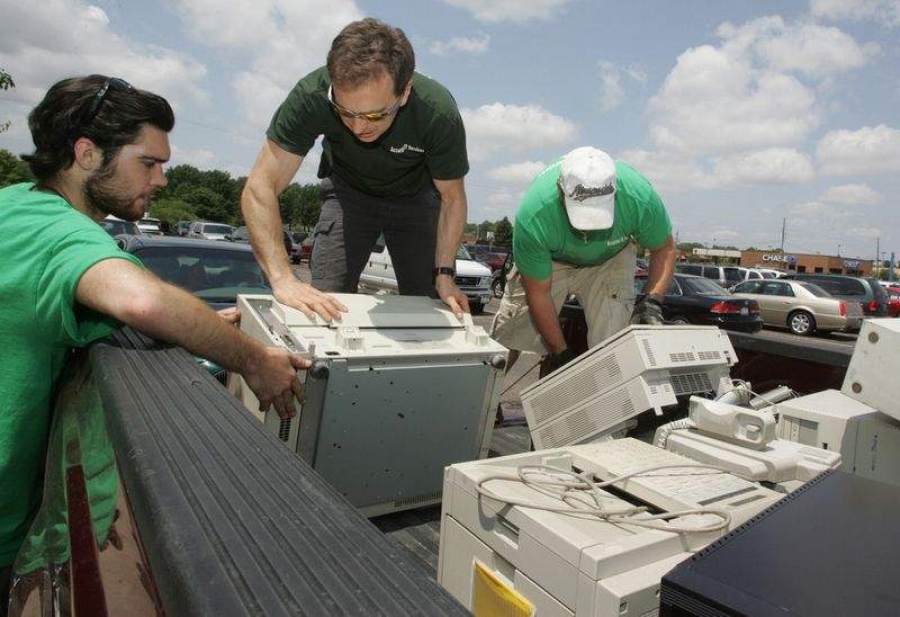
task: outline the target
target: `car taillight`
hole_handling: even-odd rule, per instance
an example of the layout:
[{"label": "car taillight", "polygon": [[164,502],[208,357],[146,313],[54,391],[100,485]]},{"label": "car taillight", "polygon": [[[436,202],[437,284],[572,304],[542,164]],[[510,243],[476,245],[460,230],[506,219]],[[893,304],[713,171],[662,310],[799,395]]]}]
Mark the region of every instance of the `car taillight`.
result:
[{"label": "car taillight", "polygon": [[716,314],[733,314],[741,312],[741,306],[737,304],[725,301],[715,303],[710,309],[710,312]]},{"label": "car taillight", "polygon": [[840,300],[839,305],[839,310],[840,316],[846,316],[847,314],[847,307],[845,302]]},{"label": "car taillight", "polygon": [[877,301],[873,299],[873,300],[868,303],[867,307],[867,311],[871,313],[874,313],[878,311],[878,305]]}]

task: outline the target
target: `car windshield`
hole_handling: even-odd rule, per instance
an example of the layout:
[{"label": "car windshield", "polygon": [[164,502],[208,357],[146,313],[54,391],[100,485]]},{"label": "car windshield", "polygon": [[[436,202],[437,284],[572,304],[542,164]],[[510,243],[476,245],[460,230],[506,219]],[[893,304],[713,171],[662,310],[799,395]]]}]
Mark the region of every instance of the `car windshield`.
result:
[{"label": "car windshield", "polygon": [[224,234],[230,234],[232,231],[232,227],[225,225],[205,225],[203,229],[203,233]]},{"label": "car windshield", "polygon": [[128,234],[139,235],[141,234],[140,230],[135,223],[126,221],[112,220],[104,220],[99,223],[109,234],[113,236],[121,234]]},{"label": "car windshield", "polygon": [[690,278],[686,277],[679,280],[687,293],[692,294],[708,296],[727,296],[731,295],[728,291],[712,280],[704,278]]},{"label": "car windshield", "polygon": [[797,283],[815,296],[818,297],[832,297],[832,295],[817,285],[812,283],[800,282],[802,283]]},{"label": "car windshield", "polygon": [[470,261],[474,261],[465,246],[460,245],[456,255],[456,259],[458,259]]},{"label": "car windshield", "polygon": [[[135,254],[147,268],[164,280],[186,289],[208,303],[235,303],[238,294],[270,293],[271,289],[251,251],[243,251],[183,246],[157,247],[137,249]],[[228,246],[235,246],[228,243],[222,243]]]}]

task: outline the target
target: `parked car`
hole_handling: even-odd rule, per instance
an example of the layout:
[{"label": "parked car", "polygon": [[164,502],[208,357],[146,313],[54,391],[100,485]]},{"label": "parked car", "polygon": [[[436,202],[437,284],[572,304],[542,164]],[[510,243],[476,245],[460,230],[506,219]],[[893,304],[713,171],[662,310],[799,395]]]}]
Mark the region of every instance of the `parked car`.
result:
[{"label": "parked car", "polygon": [[[185,289],[208,304],[214,311],[235,306],[238,294],[271,294],[271,288],[249,245],[209,240],[159,236],[129,236],[116,239],[124,250],[137,256],[147,268],[162,279]],[[227,376],[226,371],[211,361],[197,357],[197,361],[223,385]]]},{"label": "parked car", "polygon": [[788,273],[786,271],[769,268],[755,268],[761,274],[764,279],[770,279],[779,278],[783,276]]},{"label": "parked car", "polygon": [[235,229],[228,224],[197,221],[191,223],[187,237],[211,240],[226,240],[226,236],[232,235]]},{"label": "parked car", "polygon": [[[480,315],[491,298],[491,271],[484,265],[474,260],[462,244],[458,249],[455,262],[456,275],[455,281],[460,290],[468,297],[471,313]],[[396,292],[398,288],[395,273],[391,258],[382,238],[380,236],[360,277],[360,287],[366,290]]]},{"label": "parked car", "polygon": [[[759,331],[763,325],[763,321],[759,314],[759,305],[753,300],[735,297],[715,282],[703,277],[676,273],[666,293],[662,308],[665,321],[676,324],[714,325],[727,330],[754,333]],[[635,291],[640,300],[647,281],[647,276],[637,276],[635,280]]]},{"label": "parked car", "polygon": [[890,317],[900,317],[900,289],[894,288],[888,288],[888,313]]},{"label": "parked car", "polygon": [[308,235],[300,244],[300,252],[299,261],[307,260],[307,262],[311,262],[311,257],[314,246],[315,240],[315,235]]},{"label": "parked car", "polygon": [[768,325],[788,328],[792,333],[803,336],[811,334],[816,331],[858,331],[861,327],[863,312],[858,302],[839,299],[833,296],[816,284],[805,281],[778,279],[779,280],[748,281],[735,287],[734,292],[735,296],[750,298],[758,302],[764,323]]},{"label": "parked car", "polygon": [[186,236],[189,232],[192,221],[178,221],[176,225],[174,230],[177,236]]},{"label": "parked car", "polygon": [[120,219],[112,215],[108,215],[104,220],[99,223],[111,236],[116,236],[121,234],[140,235],[143,234],[136,223]]},{"label": "parked car", "polygon": [[745,280],[745,273],[741,272],[741,268],[736,266],[724,266],[711,264],[689,263],[677,263],[675,267],[675,272],[703,277],[714,281],[723,287],[729,287]]},{"label": "parked car", "polygon": [[491,286],[492,294],[497,298],[502,298],[504,293],[508,274],[514,264],[513,253],[510,251],[506,256],[501,267],[493,272],[491,278]]},{"label": "parked car", "polygon": [[[287,231],[283,231],[283,238],[285,249],[292,263],[299,263],[300,259],[301,247],[293,240],[291,235]],[[237,228],[231,233],[227,235],[225,239],[230,241],[250,245],[250,237],[248,228],[245,225]]]},{"label": "parked car", "polygon": [[161,220],[146,216],[136,222],[136,223],[141,232],[148,235],[162,235]]},{"label": "parked car", "polygon": [[816,273],[793,273],[785,275],[782,279],[812,282],[833,296],[848,302],[860,302],[866,317],[883,317],[888,316],[887,295],[877,279],[832,274]]}]

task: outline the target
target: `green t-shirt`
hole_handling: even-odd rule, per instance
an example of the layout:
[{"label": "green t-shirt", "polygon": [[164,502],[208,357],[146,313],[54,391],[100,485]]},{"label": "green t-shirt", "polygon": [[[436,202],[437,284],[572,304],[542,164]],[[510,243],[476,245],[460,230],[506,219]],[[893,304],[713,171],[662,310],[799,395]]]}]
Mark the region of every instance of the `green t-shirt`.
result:
[{"label": "green t-shirt", "polygon": [[4,355],[0,381],[0,566],[12,563],[41,498],[41,484],[54,385],[72,348],[86,345],[109,334],[122,325],[115,320],[76,304],[75,293],[79,279],[87,269],[106,258],[124,258],[141,265],[137,258],[120,250],[113,239],[95,222],[55,195],[33,190],[31,182],[0,189],[0,345]]},{"label": "green t-shirt", "polygon": [[319,135],[323,135],[323,154],[318,174],[321,179],[334,174],[351,187],[375,197],[403,197],[418,194],[430,186],[433,180],[451,180],[463,177],[468,171],[464,126],[455,101],[449,91],[439,83],[416,72],[412,79],[412,90],[406,105],[399,109],[390,128],[373,143],[361,143],[342,122],[328,101],[327,94],[331,82],[326,68],[322,67],[301,79],[275,113],[266,135],[286,150],[305,157]]},{"label": "green t-shirt", "polygon": [[540,280],[548,278],[552,271],[552,261],[561,261],[581,266],[598,265],[608,260],[624,248],[631,239],[651,250],[661,246],[671,234],[671,223],[663,203],[647,179],[631,167],[619,161],[615,162],[617,175],[614,222],[611,229],[584,232],[571,227],[557,187],[560,171],[559,160],[540,173],[530,186],[519,208],[514,229],[513,248],[515,263],[519,271],[526,276]]}]

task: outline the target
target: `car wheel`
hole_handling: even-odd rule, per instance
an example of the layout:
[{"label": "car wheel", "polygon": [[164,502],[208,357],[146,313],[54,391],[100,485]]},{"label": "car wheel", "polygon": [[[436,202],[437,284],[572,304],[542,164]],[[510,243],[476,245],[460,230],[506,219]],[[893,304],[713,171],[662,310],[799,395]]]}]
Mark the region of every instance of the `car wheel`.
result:
[{"label": "car wheel", "polygon": [[485,305],[478,303],[471,303],[470,306],[470,310],[473,315],[480,315],[484,313]]},{"label": "car wheel", "polygon": [[805,311],[795,311],[788,316],[788,327],[792,333],[802,336],[810,335],[816,328],[816,323],[814,317],[809,313]]},{"label": "car wheel", "polygon": [[669,320],[669,323],[673,325],[690,325],[691,323],[686,317],[678,315],[680,316],[676,316]]},{"label": "car wheel", "polygon": [[503,277],[499,276],[492,281],[491,287],[494,298],[502,298],[504,293],[505,283]]}]

